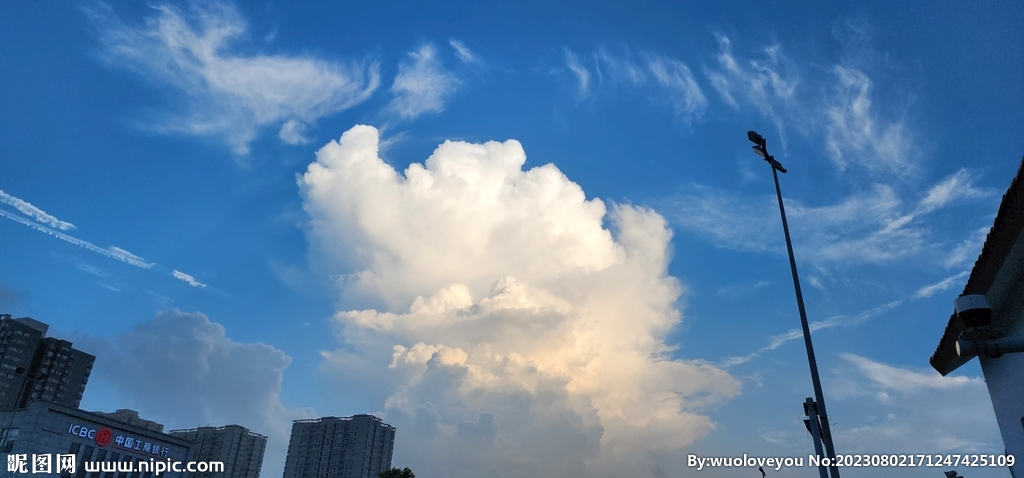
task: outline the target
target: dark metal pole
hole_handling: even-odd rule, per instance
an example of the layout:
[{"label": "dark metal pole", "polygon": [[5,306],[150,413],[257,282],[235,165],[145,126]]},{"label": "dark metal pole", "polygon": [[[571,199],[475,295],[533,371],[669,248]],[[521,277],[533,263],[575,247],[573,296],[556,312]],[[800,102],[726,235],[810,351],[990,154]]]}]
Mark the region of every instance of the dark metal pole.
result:
[{"label": "dark metal pole", "polygon": [[801,322],[802,329],[815,395],[816,409],[820,419],[822,438],[826,453],[830,461],[830,471],[832,478],[840,478],[839,471],[835,463],[836,456],[833,444],[815,357],[801,289],[787,221],[776,167],[769,161],[772,166],[773,174],[790,263]]}]

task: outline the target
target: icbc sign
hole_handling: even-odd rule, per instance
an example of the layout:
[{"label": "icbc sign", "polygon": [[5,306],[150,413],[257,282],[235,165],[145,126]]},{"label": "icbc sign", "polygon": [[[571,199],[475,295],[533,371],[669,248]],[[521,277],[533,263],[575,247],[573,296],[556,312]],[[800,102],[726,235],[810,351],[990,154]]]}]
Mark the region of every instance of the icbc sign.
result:
[{"label": "icbc sign", "polygon": [[110,446],[127,450],[131,450],[149,454],[158,457],[168,457],[172,450],[167,446],[161,444],[149,442],[139,438],[128,435],[120,435],[114,436],[112,431],[108,428],[93,429],[83,425],[70,424],[68,433],[83,438],[93,439],[99,447],[105,447]]},{"label": "icbc sign", "polygon": [[103,447],[107,446],[111,442],[112,438],[112,432],[107,428],[103,428],[96,433],[95,440],[98,446]]},{"label": "icbc sign", "polygon": [[72,424],[69,428],[69,434],[70,434],[84,438],[94,439],[97,444],[101,447],[107,446],[112,441],[112,433],[110,429],[104,428],[98,430],[89,428],[85,426],[77,425]]}]

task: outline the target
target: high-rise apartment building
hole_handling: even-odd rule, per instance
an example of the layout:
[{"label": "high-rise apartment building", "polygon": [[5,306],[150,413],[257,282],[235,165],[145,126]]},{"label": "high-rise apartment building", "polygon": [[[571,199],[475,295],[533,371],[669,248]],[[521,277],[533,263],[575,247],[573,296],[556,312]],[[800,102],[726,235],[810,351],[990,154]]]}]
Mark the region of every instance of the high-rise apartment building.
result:
[{"label": "high-rise apartment building", "polygon": [[7,314],[0,314],[0,409],[24,408],[29,400],[43,400],[74,408],[79,406],[95,357],[72,347],[72,342],[45,337],[49,326],[30,318],[13,319]]},{"label": "high-rise apartment building", "polygon": [[[193,429],[170,431],[168,435],[194,443],[190,461],[215,461],[224,463],[224,474],[219,476],[227,478],[258,478],[260,473],[267,441],[267,437],[250,431],[240,425],[229,425],[221,427],[200,427]],[[186,473],[183,478],[196,478],[206,473]]]},{"label": "high-rise apartment building", "polygon": [[355,415],[351,417],[328,417],[294,421],[285,465],[284,478],[376,478],[380,472],[388,470],[391,464],[395,434],[395,428],[370,415]]},{"label": "high-rise apartment building", "polygon": [[0,408],[5,410],[15,408],[24,392],[27,385],[27,379],[26,374],[30,368],[39,342],[46,334],[48,326],[32,319],[27,318],[13,319],[7,314],[0,314]]}]

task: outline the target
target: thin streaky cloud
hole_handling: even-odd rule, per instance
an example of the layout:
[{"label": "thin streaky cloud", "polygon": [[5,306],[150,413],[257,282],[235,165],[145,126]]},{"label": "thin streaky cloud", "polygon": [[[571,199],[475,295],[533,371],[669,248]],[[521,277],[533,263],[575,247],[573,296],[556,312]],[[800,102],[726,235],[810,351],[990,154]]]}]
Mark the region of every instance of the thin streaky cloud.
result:
[{"label": "thin streaky cloud", "polygon": [[200,288],[206,288],[207,284],[200,282],[190,275],[183,272],[177,270],[173,270],[172,275],[176,278],[185,282],[189,284],[190,286]]},{"label": "thin streaky cloud", "polygon": [[449,40],[449,44],[455,51],[457,58],[464,63],[469,64],[477,63],[480,61],[466,45],[459,40],[453,39]]},{"label": "thin streaky cloud", "polygon": [[[852,316],[842,315],[832,316],[825,320],[809,323],[808,327],[812,333],[818,330],[836,327],[844,327],[855,326],[889,311],[900,305],[904,301],[896,300],[859,313]],[[784,333],[775,335],[769,338],[769,344],[745,356],[728,357],[718,365],[725,369],[746,363],[769,351],[774,350],[786,343],[803,337],[802,329],[794,328]]]},{"label": "thin streaky cloud", "polygon": [[848,353],[839,355],[845,360],[853,364],[868,378],[880,386],[897,391],[906,391],[916,389],[942,390],[960,387],[968,383],[982,383],[982,379],[977,377],[957,376],[944,377],[933,370],[929,369],[920,372],[903,369],[870,360],[863,357]]},{"label": "thin streaky cloud", "polygon": [[936,283],[924,286],[916,291],[913,297],[915,299],[927,298],[930,297],[936,293],[947,290],[957,285],[968,276],[970,275],[970,271],[964,271],[960,273],[946,278]]},{"label": "thin streaky cloud", "polygon": [[102,283],[97,283],[98,285],[114,292],[120,292],[120,289],[110,285]]},{"label": "thin streaky cloud", "polygon": [[60,220],[28,202],[0,190],[0,201],[13,207],[22,213],[33,218],[37,222],[44,224],[55,229],[66,230],[75,229],[74,225],[68,222]]},{"label": "thin streaky cloud", "polygon": [[[104,256],[114,259],[145,269],[152,269],[156,264],[148,261],[122,248],[114,246],[103,248],[83,240],[55,230],[51,228],[5,211],[0,210],[0,216],[13,220],[36,230]],[[170,275],[185,282],[194,287],[205,288],[207,284],[200,282],[190,275],[174,269]],[[90,266],[84,267],[80,265],[79,268],[87,272],[102,276],[107,275],[97,268]],[[161,271],[166,273],[166,268]]]},{"label": "thin streaky cloud", "polygon": [[9,213],[5,211],[0,210],[0,215],[62,240],[79,246],[91,251],[141,268],[148,269],[153,267],[155,263],[148,262],[144,259],[125,250],[114,246],[103,248],[88,242],[63,233],[46,226],[39,224]]}]

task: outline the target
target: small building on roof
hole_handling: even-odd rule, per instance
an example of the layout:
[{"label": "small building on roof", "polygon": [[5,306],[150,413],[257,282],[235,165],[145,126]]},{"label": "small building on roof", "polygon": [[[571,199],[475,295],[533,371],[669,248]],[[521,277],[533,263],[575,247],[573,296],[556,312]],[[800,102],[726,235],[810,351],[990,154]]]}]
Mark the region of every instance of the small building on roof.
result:
[{"label": "small building on roof", "polygon": [[[1013,478],[1024,478],[1024,234],[1024,158],[1022,163],[1003,198],[980,255],[975,264],[935,351],[930,359],[931,366],[945,376],[977,356],[981,366],[1007,453],[1015,456],[1015,463],[1009,469]],[[987,308],[982,321],[976,321],[976,317],[963,312],[966,303],[972,303],[971,307]]]}]

